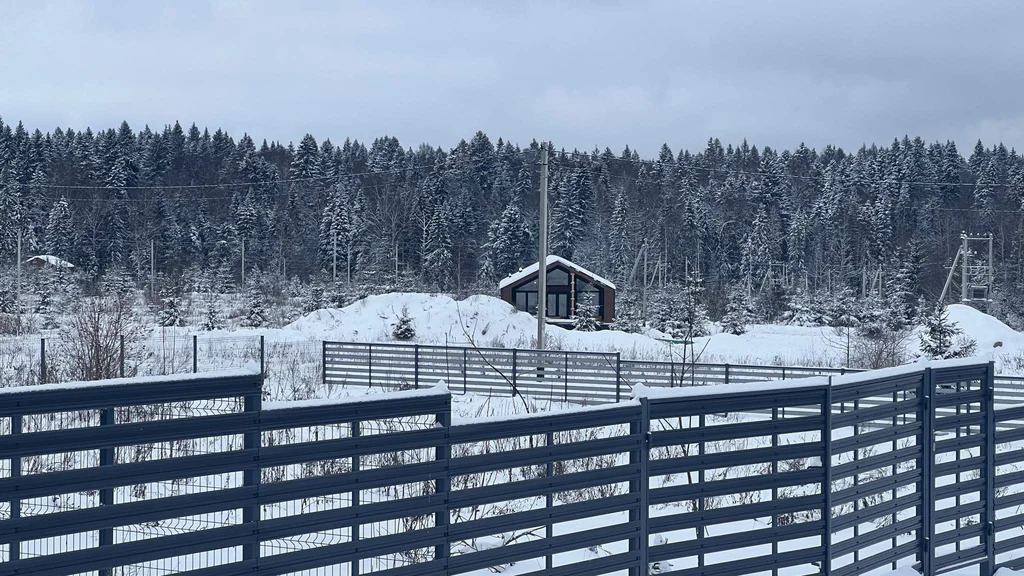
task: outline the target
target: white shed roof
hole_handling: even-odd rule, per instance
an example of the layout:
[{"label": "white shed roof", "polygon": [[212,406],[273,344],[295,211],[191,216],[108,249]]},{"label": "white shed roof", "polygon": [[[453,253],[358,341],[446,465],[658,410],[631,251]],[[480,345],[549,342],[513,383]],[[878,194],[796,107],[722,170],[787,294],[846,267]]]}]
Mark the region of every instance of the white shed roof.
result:
[{"label": "white shed roof", "polygon": [[[571,269],[574,269],[590,277],[596,282],[612,289],[616,288],[612,282],[570,261],[555,255],[548,255],[546,262],[549,265],[553,263],[559,263]],[[507,277],[499,282],[499,289],[502,289],[527,277],[538,272],[539,268],[538,264],[534,263]]]},{"label": "white shed roof", "polygon": [[75,266],[69,262],[53,255],[39,255],[29,258],[25,263],[27,264],[36,261],[40,261],[55,267],[68,268],[74,268]]}]

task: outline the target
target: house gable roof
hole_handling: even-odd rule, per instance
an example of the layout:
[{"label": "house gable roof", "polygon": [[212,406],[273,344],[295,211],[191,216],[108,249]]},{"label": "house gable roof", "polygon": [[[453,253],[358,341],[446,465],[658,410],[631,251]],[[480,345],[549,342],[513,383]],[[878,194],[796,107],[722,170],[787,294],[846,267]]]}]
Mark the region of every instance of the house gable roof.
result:
[{"label": "house gable roof", "polygon": [[51,266],[70,269],[76,267],[72,264],[56,256],[48,255],[38,255],[30,258],[25,261],[26,264],[34,262],[39,262],[47,264]]},{"label": "house gable roof", "polygon": [[[555,255],[549,255],[546,260],[547,266],[557,263],[576,271],[590,278],[596,283],[612,289],[616,289],[614,283],[570,261]],[[539,269],[538,263],[534,263],[509,276],[499,282],[499,289],[503,289],[518,282],[538,273]]]}]

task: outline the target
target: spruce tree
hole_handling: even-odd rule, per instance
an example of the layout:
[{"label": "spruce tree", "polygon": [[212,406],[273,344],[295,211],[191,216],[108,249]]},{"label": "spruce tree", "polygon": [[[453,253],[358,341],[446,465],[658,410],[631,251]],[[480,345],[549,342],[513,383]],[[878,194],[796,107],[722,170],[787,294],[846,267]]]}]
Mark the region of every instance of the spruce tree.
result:
[{"label": "spruce tree", "polygon": [[219,307],[216,301],[215,295],[211,293],[207,295],[203,320],[201,328],[205,331],[221,330],[224,326]]},{"label": "spruce tree", "polygon": [[971,356],[975,352],[976,342],[966,337],[956,323],[949,321],[948,313],[943,306],[938,306],[924,318],[924,325],[919,336],[920,342],[920,349],[923,355],[933,359],[945,359]]},{"label": "spruce tree", "polygon": [[448,211],[449,203],[445,202],[436,208],[429,224],[427,237],[424,247],[424,256],[425,277],[430,284],[442,290],[446,290],[452,286],[453,259],[451,234]]},{"label": "spruce tree", "polygon": [[165,327],[185,326],[185,321],[184,313],[181,307],[180,300],[176,294],[168,293],[162,296],[158,320],[160,326]]},{"label": "spruce tree", "polygon": [[627,289],[616,293],[616,303],[615,318],[610,328],[629,333],[638,333],[642,331],[644,327],[645,320],[641,315],[640,305],[635,290]]},{"label": "spruce tree", "polygon": [[529,228],[516,201],[512,201],[507,205],[497,221],[492,224],[489,231],[489,241],[487,247],[487,258],[496,279],[504,278],[520,269],[527,259],[531,244],[531,240]]},{"label": "spruce tree", "polygon": [[397,340],[409,340],[415,337],[416,333],[412,318],[409,314],[407,306],[403,306],[402,310],[392,331],[392,337]]},{"label": "spruce tree", "polygon": [[736,335],[740,335],[746,332],[746,327],[750,320],[750,304],[745,291],[742,287],[734,287],[730,292],[726,312],[721,321],[723,332]]},{"label": "spruce tree", "polygon": [[68,202],[65,197],[61,197],[54,204],[50,211],[46,231],[46,243],[45,248],[47,253],[67,260],[70,256],[70,250],[73,243],[73,226],[72,217]]},{"label": "spruce tree", "polygon": [[247,310],[246,315],[241,322],[243,326],[254,328],[258,328],[267,324],[267,318],[265,308],[265,300],[263,295],[259,290],[249,289],[247,296]]},{"label": "spruce tree", "polygon": [[575,330],[588,332],[598,330],[600,326],[598,315],[598,307],[591,293],[585,293],[576,303],[576,313],[573,319],[573,327]]}]

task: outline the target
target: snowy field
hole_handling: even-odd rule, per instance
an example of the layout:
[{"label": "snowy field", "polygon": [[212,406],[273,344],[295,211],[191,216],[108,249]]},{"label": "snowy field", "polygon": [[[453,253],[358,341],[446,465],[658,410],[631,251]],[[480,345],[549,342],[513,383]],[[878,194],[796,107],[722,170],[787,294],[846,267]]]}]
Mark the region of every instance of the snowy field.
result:
[{"label": "snowy field", "polygon": [[[409,342],[506,348],[535,346],[536,319],[496,298],[476,295],[457,302],[448,296],[412,293],[369,296],[341,309],[329,308],[312,312],[280,327],[255,329],[238,327],[206,332],[195,326],[150,329],[137,348],[129,354],[128,363],[137,365],[139,376],[188,372],[192,369],[192,335],[198,335],[198,366],[199,371],[237,367],[259,359],[259,337],[265,337],[268,384],[277,400],[321,397],[322,393],[309,387],[322,379],[320,351],[321,340],[349,342],[391,342],[394,327],[403,309],[407,310],[416,334]],[[746,333],[738,336],[721,332],[714,326],[710,337],[697,338],[693,352],[697,362],[797,366],[838,367],[846,365],[846,337],[832,328],[785,325],[750,325]],[[581,351],[621,352],[623,359],[690,361],[681,346],[664,342],[665,335],[653,330],[639,335],[612,330],[583,332],[548,326],[548,348]],[[976,356],[996,361],[998,374],[1024,374],[1024,335],[976,309],[961,305],[948,306],[949,318],[978,343]],[[5,386],[38,383],[40,338],[47,337],[49,380],[76,380],[61,363],[59,342],[52,333],[0,337],[0,380]],[[914,333],[906,341],[907,359],[919,357],[918,338]]]}]

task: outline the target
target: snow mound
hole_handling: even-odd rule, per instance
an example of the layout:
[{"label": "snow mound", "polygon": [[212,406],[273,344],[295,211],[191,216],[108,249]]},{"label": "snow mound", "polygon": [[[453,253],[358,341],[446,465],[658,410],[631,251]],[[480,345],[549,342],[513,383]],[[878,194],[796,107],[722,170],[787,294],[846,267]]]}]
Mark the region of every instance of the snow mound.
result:
[{"label": "snow mound", "polygon": [[977,341],[979,354],[992,350],[997,343],[1001,343],[1000,349],[1015,349],[1024,348],[1024,335],[1014,330],[999,320],[972,307],[960,304],[954,304],[947,307],[948,316],[950,321],[955,322],[964,334]]},{"label": "snow mound", "polygon": [[[404,306],[412,318],[416,334],[411,343],[464,345],[471,342],[481,347],[530,348],[535,346],[537,322],[534,316],[517,310],[509,304],[496,297],[477,295],[458,301],[444,295],[413,293],[393,293],[366,297],[342,309],[323,309],[308,314],[280,330],[280,336],[293,339],[316,339],[359,342],[392,342],[391,332]],[[546,332],[550,347],[584,351],[630,351],[657,357],[668,357],[666,344],[648,336],[609,330],[594,332],[577,332],[549,325]]]}]

